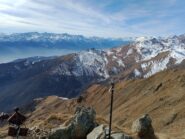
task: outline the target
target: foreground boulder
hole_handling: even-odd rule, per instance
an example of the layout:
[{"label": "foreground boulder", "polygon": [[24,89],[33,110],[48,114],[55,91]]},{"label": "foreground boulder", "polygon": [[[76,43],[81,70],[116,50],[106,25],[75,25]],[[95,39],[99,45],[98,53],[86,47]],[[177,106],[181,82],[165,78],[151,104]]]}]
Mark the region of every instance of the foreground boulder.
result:
[{"label": "foreground boulder", "polygon": [[[92,132],[87,135],[87,139],[106,139],[106,129],[108,129],[105,125],[101,125],[95,128],[94,129]],[[111,135],[111,139],[132,139],[132,137],[128,136],[121,132],[112,132]]]},{"label": "foreground boulder", "polygon": [[105,125],[101,125],[93,129],[93,131],[87,135],[87,139],[100,139],[105,136],[105,127],[106,129]]},{"label": "foreground boulder", "polygon": [[74,118],[71,120],[70,124],[66,127],[61,127],[57,129],[50,135],[49,139],[86,139],[87,134],[91,132],[97,125],[95,122],[95,118],[96,114],[94,110],[95,109],[83,107],[77,107]]},{"label": "foreground boulder", "polygon": [[154,130],[152,126],[152,121],[148,114],[145,115],[139,118],[135,121],[133,123],[132,127],[132,131],[138,135],[136,136],[140,139],[156,139],[156,136],[154,134]]}]

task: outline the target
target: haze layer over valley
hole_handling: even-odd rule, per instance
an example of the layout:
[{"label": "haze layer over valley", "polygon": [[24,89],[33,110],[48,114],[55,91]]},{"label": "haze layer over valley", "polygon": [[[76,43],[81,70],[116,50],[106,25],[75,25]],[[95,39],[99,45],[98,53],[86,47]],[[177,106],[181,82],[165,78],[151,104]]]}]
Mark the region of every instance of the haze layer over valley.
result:
[{"label": "haze layer over valley", "polygon": [[47,33],[27,32],[29,33],[24,33],[4,34],[0,34],[0,63],[4,63],[12,61],[18,59],[36,56],[48,57],[49,56],[60,56],[66,54],[80,51],[85,50],[92,48],[101,49],[105,49],[126,44],[128,44],[132,41],[131,38],[119,39],[106,38],[94,37],[85,37],[81,35],[75,35],[63,34]]}]

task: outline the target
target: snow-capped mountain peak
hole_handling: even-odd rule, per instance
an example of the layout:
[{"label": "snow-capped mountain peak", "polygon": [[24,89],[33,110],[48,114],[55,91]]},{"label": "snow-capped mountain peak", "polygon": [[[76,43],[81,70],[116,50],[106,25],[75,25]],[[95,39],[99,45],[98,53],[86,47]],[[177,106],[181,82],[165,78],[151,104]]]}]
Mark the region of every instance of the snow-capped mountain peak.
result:
[{"label": "snow-capped mountain peak", "polygon": [[[6,101],[13,97],[19,97],[26,102],[34,97],[41,97],[52,94],[58,95],[69,98],[73,97],[78,96],[80,92],[89,85],[95,82],[105,80],[110,78],[123,79],[148,78],[156,73],[179,64],[184,64],[183,60],[185,59],[185,37],[181,36],[174,36],[176,37],[158,38],[154,37],[150,38],[137,40],[132,43],[128,45],[104,50],[90,49],[86,51],[83,51],[62,56],[51,58],[53,59],[47,58],[37,57],[20,60],[9,63],[4,64],[0,64],[0,76],[1,88],[5,88],[1,94],[3,94],[7,97],[1,97],[1,102]],[[11,104],[17,104],[17,98],[15,101]],[[13,94],[12,96],[8,94]]]},{"label": "snow-capped mountain peak", "polygon": [[[102,67],[101,68],[106,73],[106,77],[110,77],[111,73],[116,73],[116,74],[126,70],[130,70],[130,72],[135,74],[135,76],[144,77],[148,77],[156,73],[174,65],[179,64],[185,59],[185,36],[184,38],[182,34],[181,36],[176,36],[164,38],[162,37],[155,38],[157,37],[143,37],[137,38],[133,44],[127,46],[116,48],[111,49],[97,53],[93,51],[89,52],[86,53],[86,57],[81,58],[82,59],[88,59],[87,56],[88,57],[93,61],[95,61],[95,59],[100,62]],[[90,61],[86,62],[90,64],[88,65],[93,65]],[[137,68],[132,68],[136,66],[137,64]],[[94,60],[93,58],[92,56],[94,56]]]},{"label": "snow-capped mountain peak", "polygon": [[103,79],[107,79],[113,75],[118,75],[116,74],[122,73],[126,76],[130,76],[132,78],[138,77],[140,78],[144,77],[145,78],[174,65],[179,64],[185,59],[185,45],[182,38],[176,37],[160,38],[150,37],[146,38],[146,37],[141,39],[137,39],[131,44],[126,46],[109,49],[105,50],[101,50],[91,49],[87,51],[83,51],[76,54],[76,55],[73,59],[73,67],[70,76],[74,75],[82,76],[84,75],[99,76]]},{"label": "snow-capped mountain peak", "polygon": [[[133,78],[138,77],[140,78],[145,77],[149,77],[157,72],[161,71],[177,64],[180,64],[185,58],[185,37],[182,35],[178,36],[173,36],[165,38],[159,37],[142,37],[138,38],[132,43],[128,45],[104,50],[90,49],[86,51],[83,51],[76,53],[64,56],[62,62],[55,67],[51,72],[51,74],[58,75],[64,75],[78,77],[84,76],[97,77],[98,80],[106,79],[112,76],[112,75],[116,75],[122,73],[124,77]],[[44,58],[34,58],[32,59],[28,59],[25,61],[32,61],[39,62],[46,59]],[[39,33],[33,33],[31,36],[35,38],[38,38]],[[69,37],[67,33],[62,36]],[[84,38],[81,36],[75,36],[77,37]]]},{"label": "snow-capped mountain peak", "polygon": [[143,42],[149,39],[148,38],[148,37],[141,36],[143,37],[138,37],[134,40],[137,42]]}]

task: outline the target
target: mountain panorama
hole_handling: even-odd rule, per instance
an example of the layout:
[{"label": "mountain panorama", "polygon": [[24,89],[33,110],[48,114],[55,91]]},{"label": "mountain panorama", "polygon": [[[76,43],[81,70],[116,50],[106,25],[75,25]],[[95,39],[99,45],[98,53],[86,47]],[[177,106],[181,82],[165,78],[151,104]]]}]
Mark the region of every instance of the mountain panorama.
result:
[{"label": "mountain panorama", "polygon": [[[0,44],[3,50],[6,50],[6,47],[11,48],[15,47],[15,49],[22,47],[34,47],[38,50],[43,47],[49,47],[51,50],[57,47],[61,47],[66,49],[72,42],[73,49],[83,49],[86,45],[90,45],[89,49],[61,56],[43,57],[33,57],[15,60],[8,63],[0,64],[0,110],[9,110],[13,108],[11,107],[24,105],[37,98],[53,95],[69,98],[74,98],[82,94],[83,91],[93,83],[102,83],[108,81],[113,78],[117,81],[122,80],[128,80],[141,78],[148,78],[157,73],[158,72],[168,69],[181,64],[185,58],[185,35],[173,36],[164,38],[160,37],[157,38],[153,37],[139,37],[125,44],[125,41],[119,39],[119,40],[95,38],[90,38],[88,39],[82,36],[73,36],[65,34],[52,34],[46,33],[42,34],[36,33],[25,33],[23,34],[1,35],[0,40]],[[94,44],[97,48],[91,48]],[[107,49],[95,49],[101,47]],[[117,44],[120,46],[113,47]],[[64,48],[61,44],[65,44]],[[75,47],[78,44],[78,48]],[[41,44],[40,47],[37,45]],[[44,45],[49,43],[49,45]],[[107,46],[105,45],[111,43]]]},{"label": "mountain panorama", "polygon": [[185,0],[0,0],[0,139],[111,139],[185,139],[185,29],[184,25],[185,21]]},{"label": "mountain panorama", "polygon": [[[171,139],[168,135],[175,136],[179,135],[179,139],[183,139],[182,129],[178,128],[180,123],[185,128],[184,117],[184,91],[185,43],[185,35],[172,36],[166,37],[142,37],[119,39],[91,37],[86,37],[78,35],[43,33],[37,33],[21,33],[6,35],[1,33],[0,38],[1,57],[4,57],[0,65],[0,111],[9,112],[16,106],[20,107],[29,118],[26,124],[30,129],[31,138],[35,138],[43,136],[50,136],[50,130],[57,132],[53,133],[50,139],[59,139],[65,134],[71,132],[70,137],[67,134],[65,139],[76,139],[76,134],[73,137],[71,129],[77,132],[80,127],[71,125],[82,125],[86,123],[74,123],[80,122],[78,118],[86,113],[86,117],[92,120],[93,110],[84,108],[84,107],[76,111],[74,119],[70,120],[75,109],[79,104],[77,98],[81,97],[85,99],[84,103],[79,105],[89,106],[96,110],[98,116],[96,120],[99,124],[107,124],[107,116],[109,112],[109,89],[111,80],[115,81],[115,94],[113,128],[115,131],[124,129],[128,135],[132,135],[128,128],[135,119],[144,114],[149,114],[154,120],[153,126],[156,131],[156,139]],[[1,138],[6,138],[7,124],[2,124],[0,130]],[[66,130],[70,132],[65,132],[61,128],[59,132],[54,129],[62,125],[71,122]],[[142,117],[149,123],[151,134],[153,135],[153,129],[149,115]],[[97,127],[94,123],[88,123],[86,127],[92,124],[94,128]],[[93,135],[88,135],[89,139],[94,139]],[[23,57],[16,57],[17,54],[23,54]],[[155,139],[154,137],[143,138],[146,139]],[[86,136],[89,131],[81,135]],[[166,115],[165,120],[161,115]],[[63,53],[64,49],[69,52]],[[136,139],[134,134],[131,138]],[[134,127],[138,124],[136,120]],[[40,134],[35,135],[36,131]],[[89,136],[93,136],[93,138],[89,138]],[[85,120],[90,122],[89,119]]]}]

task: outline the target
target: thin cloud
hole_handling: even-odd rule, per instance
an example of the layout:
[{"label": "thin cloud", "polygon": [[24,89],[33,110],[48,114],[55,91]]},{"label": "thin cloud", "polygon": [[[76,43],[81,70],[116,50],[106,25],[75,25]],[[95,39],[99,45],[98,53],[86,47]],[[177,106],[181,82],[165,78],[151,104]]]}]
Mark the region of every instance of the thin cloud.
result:
[{"label": "thin cloud", "polygon": [[104,0],[100,1],[96,0],[78,0],[80,1],[72,0],[51,0],[53,1],[45,0],[15,0],[13,3],[12,0],[0,0],[0,30],[6,33],[15,32],[37,31],[40,32],[52,32],[61,33],[65,32],[75,34],[83,34],[89,36],[117,37],[133,36],[150,35],[167,35],[172,33],[177,34],[184,33],[184,29],[183,25],[184,21],[184,16],[185,11],[183,7],[184,1],[182,0],[155,0],[157,1],[149,0],[138,1],[134,0]]}]

